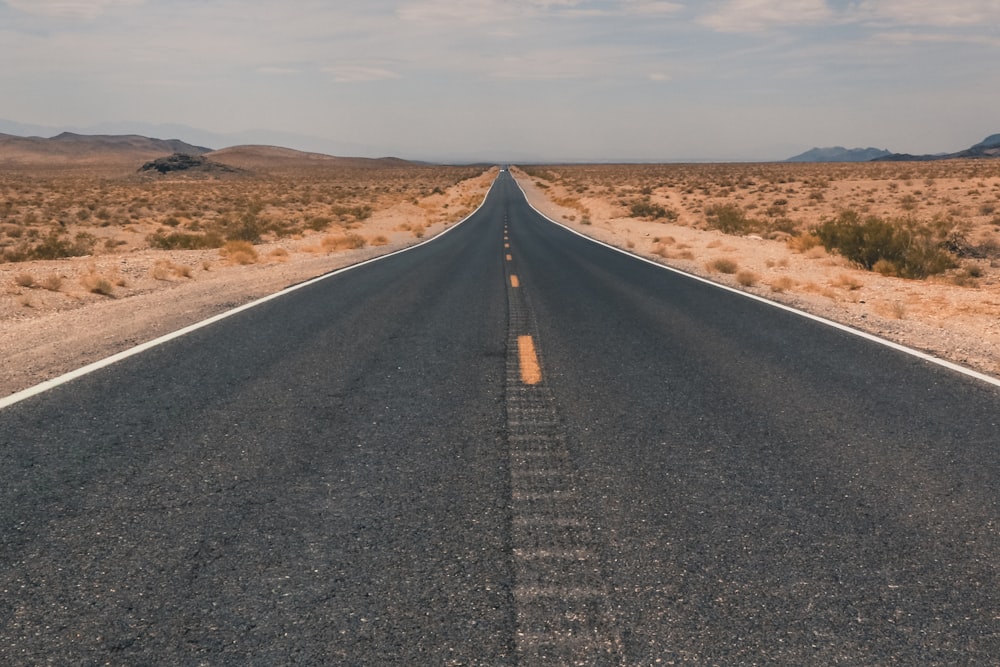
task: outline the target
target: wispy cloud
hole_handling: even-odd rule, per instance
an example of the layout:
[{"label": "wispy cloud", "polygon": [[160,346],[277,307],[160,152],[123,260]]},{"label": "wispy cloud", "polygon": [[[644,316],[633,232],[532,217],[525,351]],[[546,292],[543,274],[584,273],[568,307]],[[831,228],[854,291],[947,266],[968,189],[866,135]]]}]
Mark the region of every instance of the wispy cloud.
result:
[{"label": "wispy cloud", "polygon": [[301,71],[295,68],[275,66],[263,66],[258,68],[257,67],[257,72],[262,74],[277,75],[283,75],[296,74]]},{"label": "wispy cloud", "polygon": [[339,64],[322,68],[324,72],[332,74],[335,82],[340,83],[355,83],[388,80],[401,78],[398,73],[385,67],[354,64]]},{"label": "wispy cloud", "polygon": [[723,32],[756,32],[777,27],[818,24],[829,21],[834,17],[833,10],[822,0],[729,0],[715,11],[702,17],[700,22],[711,29]]},{"label": "wispy cloud", "polygon": [[7,5],[19,11],[30,14],[59,18],[82,19],[90,20],[96,18],[111,8],[117,5],[132,5],[141,4],[142,0],[6,0]]},{"label": "wispy cloud", "polygon": [[1000,21],[1000,0],[951,0],[944,2],[937,0],[864,0],[857,8],[858,14],[862,17],[877,19],[898,25],[936,27],[947,28],[951,27],[978,26],[994,29]]}]

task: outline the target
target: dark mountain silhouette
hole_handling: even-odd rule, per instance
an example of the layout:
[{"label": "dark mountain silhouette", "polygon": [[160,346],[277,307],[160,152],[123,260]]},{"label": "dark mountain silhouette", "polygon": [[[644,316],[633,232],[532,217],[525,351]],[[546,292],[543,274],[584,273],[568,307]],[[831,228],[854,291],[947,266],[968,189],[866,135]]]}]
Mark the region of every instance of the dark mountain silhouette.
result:
[{"label": "dark mountain silhouette", "polygon": [[33,137],[20,137],[12,135],[0,134],[0,164],[62,166],[98,164],[140,163],[158,157],[179,153],[198,155],[209,152],[209,148],[191,145],[179,140],[165,140],[133,135],[84,135],[68,132],[64,132],[51,138]]},{"label": "dark mountain silhouette", "polygon": [[953,153],[927,155],[893,154],[879,158],[876,161],[933,161],[951,159],[987,159],[1000,158],[1000,134],[994,134],[967,149]]},{"label": "dark mountain silhouette", "polygon": [[787,159],[785,162],[863,162],[890,155],[891,151],[875,148],[855,148],[849,149],[839,146],[822,148],[813,148],[805,152]]}]

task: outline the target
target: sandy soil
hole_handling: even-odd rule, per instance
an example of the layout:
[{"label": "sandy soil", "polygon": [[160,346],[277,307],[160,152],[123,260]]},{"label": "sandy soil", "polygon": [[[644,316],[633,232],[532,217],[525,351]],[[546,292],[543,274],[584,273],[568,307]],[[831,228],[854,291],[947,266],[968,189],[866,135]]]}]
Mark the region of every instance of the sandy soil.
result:
[{"label": "sandy soil", "polygon": [[[946,277],[927,280],[906,280],[859,269],[840,256],[828,254],[821,246],[797,253],[789,244],[786,234],[770,240],[757,235],[736,236],[698,226],[706,201],[702,198],[685,207],[675,188],[663,188],[653,199],[675,207],[678,217],[673,223],[632,218],[622,206],[621,189],[595,187],[585,174],[569,171],[565,177],[550,171],[545,179],[513,168],[513,172],[533,205],[547,216],[589,236],[644,257],[886,338],[995,377],[1000,377],[1000,272],[995,261],[977,261],[979,279],[965,281],[965,286],[954,284],[959,270]],[[826,194],[832,211],[848,197],[837,188],[848,188],[847,182],[834,182]],[[980,185],[982,190],[996,190],[993,182]],[[818,220],[825,212],[815,210],[811,219]],[[888,201],[879,196],[866,196],[865,200]],[[867,181],[867,193],[877,182]],[[948,197],[954,210],[955,194]],[[886,180],[880,187],[893,189]],[[983,205],[984,212],[993,213],[989,206]],[[891,211],[891,202],[883,210]]]},{"label": "sandy soil", "polygon": [[[463,181],[442,192],[379,209],[350,232],[380,241],[357,249],[338,248],[337,238],[326,231],[268,242],[254,247],[258,257],[253,263],[240,264],[221,250],[154,250],[143,248],[85,257],[0,264],[0,396],[6,396],[115,353],[276,291],[347,265],[418,243],[439,233],[466,215],[484,197],[497,173],[493,169],[479,177]],[[92,292],[101,279],[109,294]]]}]

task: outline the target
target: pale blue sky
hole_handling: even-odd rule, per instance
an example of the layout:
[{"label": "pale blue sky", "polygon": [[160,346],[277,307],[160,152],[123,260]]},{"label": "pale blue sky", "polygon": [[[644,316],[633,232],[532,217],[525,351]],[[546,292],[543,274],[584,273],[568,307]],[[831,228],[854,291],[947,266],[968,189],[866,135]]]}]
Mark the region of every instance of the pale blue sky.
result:
[{"label": "pale blue sky", "polygon": [[963,149],[1000,129],[1000,0],[723,0],[707,2],[640,0],[368,0],[361,2],[309,0],[0,0],[0,119],[54,127],[90,127],[111,121],[182,124],[217,132],[266,129],[350,142],[361,152],[421,159],[578,160],[779,159],[813,146],[880,147],[911,154]]}]

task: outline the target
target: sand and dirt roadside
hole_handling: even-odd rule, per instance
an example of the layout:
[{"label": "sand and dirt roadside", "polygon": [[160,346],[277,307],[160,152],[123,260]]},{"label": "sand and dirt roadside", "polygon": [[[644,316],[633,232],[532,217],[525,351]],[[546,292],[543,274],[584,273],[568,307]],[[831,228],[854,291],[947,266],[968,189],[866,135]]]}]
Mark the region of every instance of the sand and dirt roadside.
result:
[{"label": "sand and dirt roadside", "polygon": [[[379,242],[359,248],[338,247],[327,230],[297,238],[276,239],[254,246],[257,257],[252,263],[239,264],[218,249],[188,250],[155,250],[147,248],[84,257],[0,263],[0,397],[6,396],[248,302],[337,269],[422,242],[449,228],[481,202],[497,174],[494,169],[415,202],[408,201],[377,210],[350,232]],[[95,293],[90,286],[97,279],[110,284],[110,294]],[[57,289],[47,289],[54,277]]]},{"label": "sand and dirt roadside", "polygon": [[[675,222],[636,219],[623,210],[621,192],[587,185],[587,177],[566,168],[567,178],[544,179],[515,168],[511,170],[534,207],[547,216],[579,232],[651,260],[838,322],[994,377],[1000,377],[1000,269],[995,261],[979,261],[981,275],[973,284],[959,285],[948,279],[912,280],[884,276],[857,268],[843,258],[818,247],[804,252],[795,251],[784,238],[769,240],[757,235],[738,236],[700,227],[692,221],[701,214],[705,200],[685,208],[678,199],[664,199],[664,205],[675,205],[679,215]],[[891,180],[881,186],[893,190]]]}]

